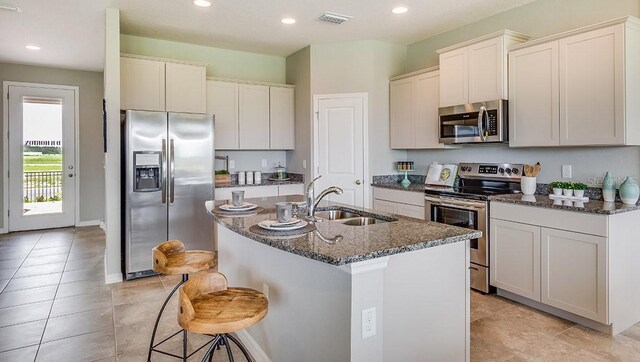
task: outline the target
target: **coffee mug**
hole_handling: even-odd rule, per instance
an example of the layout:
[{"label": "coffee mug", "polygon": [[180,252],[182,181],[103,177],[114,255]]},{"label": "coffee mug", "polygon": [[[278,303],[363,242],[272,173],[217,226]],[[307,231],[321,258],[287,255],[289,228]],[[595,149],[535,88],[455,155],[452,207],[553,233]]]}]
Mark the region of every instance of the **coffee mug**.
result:
[{"label": "coffee mug", "polygon": [[276,203],[276,214],[278,222],[289,222],[292,218],[292,203],[288,202],[279,202],[281,203]]},{"label": "coffee mug", "polygon": [[243,205],[244,201],[244,192],[246,192],[242,190],[238,190],[236,191],[232,191],[232,202],[233,206],[237,206],[238,207]]}]

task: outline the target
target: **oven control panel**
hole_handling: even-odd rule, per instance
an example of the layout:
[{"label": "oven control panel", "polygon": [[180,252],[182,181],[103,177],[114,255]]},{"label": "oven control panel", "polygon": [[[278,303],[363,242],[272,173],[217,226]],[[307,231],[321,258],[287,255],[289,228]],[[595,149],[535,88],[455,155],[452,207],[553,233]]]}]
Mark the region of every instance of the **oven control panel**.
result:
[{"label": "oven control panel", "polygon": [[498,179],[519,179],[523,173],[523,165],[521,164],[475,163],[460,163],[459,168],[458,175],[462,178]]}]

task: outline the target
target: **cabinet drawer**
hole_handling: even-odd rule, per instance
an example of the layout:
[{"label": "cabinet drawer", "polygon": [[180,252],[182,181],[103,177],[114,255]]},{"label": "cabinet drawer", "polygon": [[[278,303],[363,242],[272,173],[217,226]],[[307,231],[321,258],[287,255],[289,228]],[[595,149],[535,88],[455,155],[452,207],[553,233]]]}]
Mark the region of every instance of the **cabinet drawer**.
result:
[{"label": "cabinet drawer", "polygon": [[296,195],[304,195],[304,185],[302,184],[289,184],[287,185],[282,185],[278,186],[279,190],[278,196]]},{"label": "cabinet drawer", "polygon": [[392,202],[378,199],[374,199],[374,208],[375,210],[383,212],[392,214],[396,214],[398,210],[397,209],[397,204]]},{"label": "cabinet drawer", "polygon": [[252,198],[263,197],[278,196],[278,186],[250,186],[246,187],[241,187],[219,188],[215,188],[215,200],[227,200],[231,199],[232,191],[241,190],[245,190],[245,198]]},{"label": "cabinet drawer", "polygon": [[401,203],[397,205],[397,214],[404,216],[411,217],[419,219],[425,219],[425,211],[424,206],[416,206],[414,205],[402,204]]},{"label": "cabinet drawer", "polygon": [[423,208],[425,204],[424,193],[419,192],[403,191],[380,188],[374,187],[374,198],[377,199],[412,205],[419,206]]},{"label": "cabinet drawer", "polygon": [[[545,208],[504,203],[493,201],[490,204],[490,214],[492,218],[545,227],[570,231],[586,234],[608,237],[607,216]],[[546,196],[535,196],[538,197],[548,197]]]}]

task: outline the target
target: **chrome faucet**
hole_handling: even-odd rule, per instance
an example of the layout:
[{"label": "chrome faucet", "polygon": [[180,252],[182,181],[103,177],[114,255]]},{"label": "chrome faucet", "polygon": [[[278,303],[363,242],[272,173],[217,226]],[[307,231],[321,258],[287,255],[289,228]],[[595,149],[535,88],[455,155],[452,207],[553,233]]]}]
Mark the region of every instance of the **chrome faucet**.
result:
[{"label": "chrome faucet", "polygon": [[341,188],[333,186],[323,190],[317,198],[315,196],[314,186],[314,182],[322,176],[320,175],[310,182],[311,183],[307,186],[306,195],[306,204],[307,212],[306,219],[312,221],[319,221],[315,216],[315,211],[320,201],[327,195],[333,193],[340,195],[344,192]]}]

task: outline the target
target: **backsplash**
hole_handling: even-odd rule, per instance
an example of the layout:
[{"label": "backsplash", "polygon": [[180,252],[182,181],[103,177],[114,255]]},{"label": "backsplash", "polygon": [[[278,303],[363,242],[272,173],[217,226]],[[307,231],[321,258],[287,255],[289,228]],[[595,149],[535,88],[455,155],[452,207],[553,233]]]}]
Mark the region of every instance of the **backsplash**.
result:
[{"label": "backsplash", "polygon": [[[288,173],[289,178],[291,183],[304,183],[304,176],[303,174],[293,173]],[[263,172],[261,175],[261,179],[263,183],[270,178],[273,177],[274,173],[267,173]],[[236,185],[238,184],[238,177],[237,173],[232,173],[231,176],[231,184]]]},{"label": "backsplash", "polygon": [[[399,183],[404,179],[404,175],[400,174],[393,175],[381,175],[372,177],[372,183],[374,184],[395,183]],[[423,184],[425,180],[426,176],[422,175],[408,175],[408,179],[413,183],[419,183]]]}]

